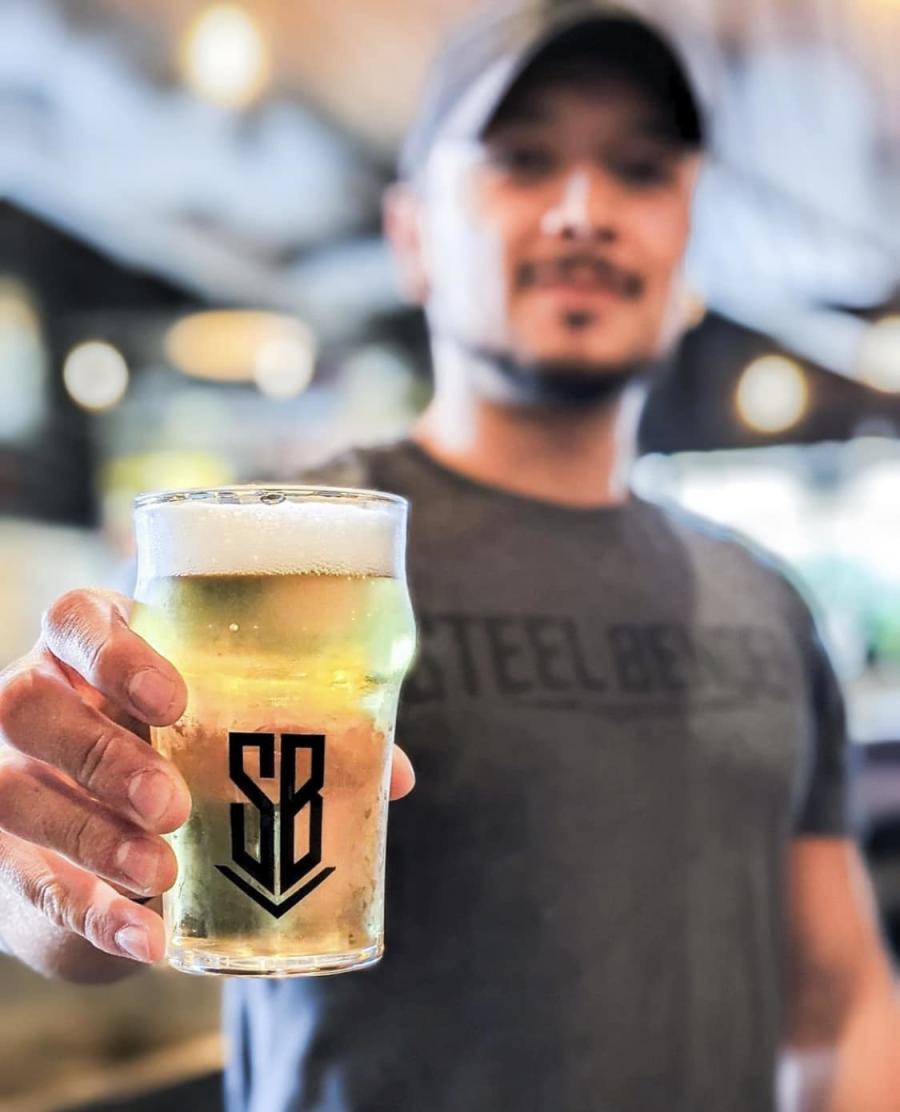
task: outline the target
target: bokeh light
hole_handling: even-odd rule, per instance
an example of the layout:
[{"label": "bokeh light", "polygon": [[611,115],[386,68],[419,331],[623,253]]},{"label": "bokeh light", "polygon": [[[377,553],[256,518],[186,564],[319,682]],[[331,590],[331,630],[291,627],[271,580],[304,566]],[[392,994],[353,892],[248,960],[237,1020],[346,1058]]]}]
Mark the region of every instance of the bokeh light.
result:
[{"label": "bokeh light", "polygon": [[287,399],[299,395],[311,381],[314,368],[315,347],[311,336],[306,329],[298,328],[273,335],[262,343],[258,351],[254,369],[254,378],[259,388],[264,394],[277,399]]},{"label": "bokeh light", "polygon": [[219,106],[231,109],[245,108],[259,97],[269,81],[270,61],[268,48],[258,23],[250,12],[238,4],[220,3],[205,8],[190,25],[185,34],[182,49],[182,68],[185,82],[201,97]]},{"label": "bokeh light", "polygon": [[892,315],[879,320],[869,328],[864,336],[860,352],[859,367],[860,377],[865,384],[883,392],[900,393],[900,316]]},{"label": "bokeh light", "polygon": [[796,361],[780,355],[767,355],[752,361],[745,369],[739,381],[736,396],[737,411],[742,420],[755,431],[771,434],[783,431],[797,424],[807,412],[809,401],[809,388],[805,371]]},{"label": "bokeh light", "polygon": [[195,378],[235,382],[256,382],[264,392],[277,397],[288,397],[299,393],[311,380],[315,355],[315,342],[311,330],[298,319],[282,314],[250,310],[213,310],[184,317],[171,327],[166,337],[165,346],[167,357],[178,370]]},{"label": "bokeh light", "polygon": [[0,278],[0,440],[11,441],[28,436],[38,425],[46,407],[46,354],[39,315],[29,291],[23,284],[11,278]]},{"label": "bokeh light", "polygon": [[123,398],[128,388],[129,372],[125,359],[115,347],[103,341],[93,340],[79,344],[71,350],[66,358],[63,369],[64,384],[71,398],[80,406],[89,410],[98,411],[112,408]]}]

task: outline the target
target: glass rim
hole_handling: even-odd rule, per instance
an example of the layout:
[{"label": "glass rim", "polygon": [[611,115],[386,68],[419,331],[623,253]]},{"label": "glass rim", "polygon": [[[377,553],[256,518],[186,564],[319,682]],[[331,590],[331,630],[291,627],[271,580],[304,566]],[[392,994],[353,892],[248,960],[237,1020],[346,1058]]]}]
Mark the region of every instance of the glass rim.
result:
[{"label": "glass rim", "polygon": [[408,500],[401,496],[381,491],[359,488],[319,485],[272,483],[253,483],[145,492],[134,497],[133,508],[137,510],[157,505],[202,504],[232,505],[275,504],[288,501],[297,504],[316,501],[365,506],[383,506],[397,508],[408,508]]}]

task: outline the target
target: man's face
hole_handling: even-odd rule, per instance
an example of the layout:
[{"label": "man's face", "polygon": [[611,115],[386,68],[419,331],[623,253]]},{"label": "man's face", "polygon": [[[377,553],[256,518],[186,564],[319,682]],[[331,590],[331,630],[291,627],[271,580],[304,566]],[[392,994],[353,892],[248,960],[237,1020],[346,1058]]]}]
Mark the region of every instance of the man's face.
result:
[{"label": "man's face", "polygon": [[446,139],[435,147],[424,175],[420,214],[429,321],[436,334],[527,367],[556,367],[592,376],[658,357],[670,339],[678,273],[689,230],[690,207],[700,157],[673,138],[665,110],[631,81],[607,75],[573,83],[536,75],[527,79],[509,98],[481,141],[469,143]]}]

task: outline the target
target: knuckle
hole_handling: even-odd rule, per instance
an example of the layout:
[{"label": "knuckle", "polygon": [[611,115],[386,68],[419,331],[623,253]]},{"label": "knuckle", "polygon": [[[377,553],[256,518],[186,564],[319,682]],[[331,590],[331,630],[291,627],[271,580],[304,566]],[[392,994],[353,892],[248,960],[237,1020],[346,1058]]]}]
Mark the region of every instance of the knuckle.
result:
[{"label": "knuckle", "polygon": [[[114,667],[114,652],[119,640],[115,614],[108,601],[103,599],[96,591],[77,589],[63,595],[48,608],[43,619],[43,629],[55,651],[63,650],[67,660],[91,683]],[[100,611],[105,611],[105,618],[101,617]]]},{"label": "knuckle", "polygon": [[84,648],[88,674],[104,687],[119,679],[124,670],[123,640],[118,633],[115,627],[111,625],[101,637],[95,637],[88,643],[85,639]]},{"label": "knuckle", "polygon": [[81,589],[76,589],[67,592],[55,600],[44,613],[42,619],[42,627],[64,636],[79,629],[83,621],[84,612],[90,601],[89,593]]},{"label": "knuckle", "polygon": [[94,818],[89,811],[77,810],[68,822],[64,840],[67,848],[65,852],[78,862],[83,864],[91,862],[97,855],[97,847],[99,839],[99,834]]},{"label": "knuckle", "polygon": [[100,728],[93,737],[78,757],[74,771],[77,781],[88,787],[92,787],[97,778],[98,771],[104,766],[113,747],[116,735],[114,730],[106,728]]},{"label": "knuckle", "polygon": [[26,881],[26,897],[39,912],[55,926],[72,929],[71,914],[69,908],[68,895],[64,886],[58,877],[48,872],[43,872]]},{"label": "knuckle", "polygon": [[127,697],[125,690],[129,678],[140,665],[135,656],[135,647],[132,640],[133,636],[127,627],[118,624],[112,619],[103,635],[93,637],[90,643],[84,642],[83,654],[86,664],[86,677],[102,691],[108,694],[116,704],[121,704]]},{"label": "knuckle", "polygon": [[10,851],[10,840],[0,831],[0,883],[15,887],[18,878],[16,864],[14,856]]},{"label": "knuckle", "polygon": [[8,815],[20,796],[21,780],[21,773],[14,763],[6,757],[0,756],[0,826],[3,826],[3,818]]},{"label": "knuckle", "polygon": [[113,939],[114,931],[108,915],[95,905],[91,903],[85,910],[82,919],[80,933],[97,948],[110,949]]},{"label": "knuckle", "polygon": [[49,686],[49,681],[33,667],[28,667],[14,673],[4,680],[0,687],[0,733],[8,739],[12,738],[16,732],[16,724],[23,710],[36,699],[40,699],[45,692],[45,686]]}]

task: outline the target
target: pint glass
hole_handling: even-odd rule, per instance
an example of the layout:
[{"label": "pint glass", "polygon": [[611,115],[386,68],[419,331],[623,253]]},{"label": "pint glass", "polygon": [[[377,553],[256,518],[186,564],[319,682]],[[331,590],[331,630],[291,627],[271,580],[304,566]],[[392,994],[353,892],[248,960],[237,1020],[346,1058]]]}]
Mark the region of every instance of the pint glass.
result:
[{"label": "pint glass", "polygon": [[406,502],[378,492],[302,487],[235,487],[140,496],[135,505],[138,571],[132,627],[179,670],[188,688],[187,710],[173,726],[150,730],[154,747],[178,766],[192,793],[192,812],[183,827],[167,837],[177,857],[178,880],[163,897],[169,962],[187,972],[281,976],[338,973],[371,965],[382,955],[385,846],[393,733],[400,686],[414,652],[415,630],[405,577]]}]

